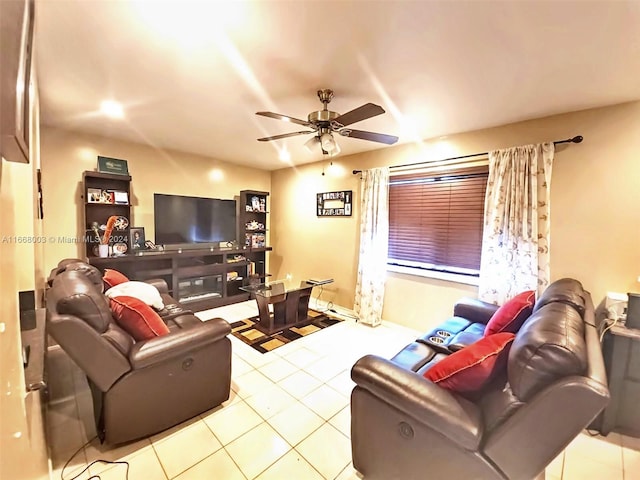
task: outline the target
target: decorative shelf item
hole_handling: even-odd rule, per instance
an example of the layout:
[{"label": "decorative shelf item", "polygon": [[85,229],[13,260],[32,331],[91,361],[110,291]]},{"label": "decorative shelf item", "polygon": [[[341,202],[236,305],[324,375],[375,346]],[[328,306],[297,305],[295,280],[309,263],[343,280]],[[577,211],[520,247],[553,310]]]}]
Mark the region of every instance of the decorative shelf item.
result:
[{"label": "decorative shelf item", "polygon": [[129,175],[128,168],[128,164],[126,160],[112,158],[100,156],[97,156],[97,162],[98,172],[105,173],[121,175]]}]

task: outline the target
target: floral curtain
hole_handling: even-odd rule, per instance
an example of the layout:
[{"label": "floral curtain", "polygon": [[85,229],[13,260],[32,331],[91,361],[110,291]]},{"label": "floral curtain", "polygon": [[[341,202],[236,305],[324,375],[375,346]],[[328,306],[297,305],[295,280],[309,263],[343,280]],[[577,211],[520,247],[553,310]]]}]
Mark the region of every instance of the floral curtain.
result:
[{"label": "floral curtain", "polygon": [[361,211],[359,260],[358,267],[354,309],[361,322],[374,326],[381,324],[385,282],[388,246],[388,205],[389,169],[385,167],[362,171],[361,194]]},{"label": "floral curtain", "polygon": [[554,143],[537,144],[489,152],[489,175],[486,193],[482,251],[479,286],[479,299],[500,305],[524,290],[533,290],[540,294],[549,283],[550,207],[550,190]]}]

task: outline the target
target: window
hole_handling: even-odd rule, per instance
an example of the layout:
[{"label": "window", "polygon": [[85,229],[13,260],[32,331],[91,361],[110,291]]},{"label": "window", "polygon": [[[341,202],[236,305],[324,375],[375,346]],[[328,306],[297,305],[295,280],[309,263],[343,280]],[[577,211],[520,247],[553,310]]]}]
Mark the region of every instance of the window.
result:
[{"label": "window", "polygon": [[389,194],[389,243],[388,264],[477,276],[480,268],[484,204],[488,173],[487,165],[446,171],[401,174],[391,176]]}]

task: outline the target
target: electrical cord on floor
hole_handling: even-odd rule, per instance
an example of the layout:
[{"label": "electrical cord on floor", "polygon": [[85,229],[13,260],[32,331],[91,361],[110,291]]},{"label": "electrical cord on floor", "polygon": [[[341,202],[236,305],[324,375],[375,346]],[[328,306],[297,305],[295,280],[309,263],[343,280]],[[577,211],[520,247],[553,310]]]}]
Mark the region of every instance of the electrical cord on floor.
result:
[{"label": "electrical cord on floor", "polygon": [[[359,320],[359,317],[357,316],[345,313],[339,312],[334,308],[334,304],[332,301],[328,301],[325,308],[322,310],[318,308],[313,309],[320,313],[324,313],[329,312],[333,313],[337,315],[343,316],[354,319],[357,321]],[[319,285],[320,287],[320,291],[316,299],[316,308],[321,300],[321,297],[323,293],[323,285]]]},{"label": "electrical cord on floor", "polygon": [[[92,466],[97,463],[102,463],[116,465],[126,465],[125,480],[128,480],[129,467],[129,463],[125,461],[110,461],[98,459],[92,462],[88,465],[79,473],[75,476],[66,480],[76,480],[86,472]],[[64,471],[76,455],[97,438],[97,436],[95,436],[77,450],[67,461],[61,470],[60,479],[64,480]],[[99,480],[102,478],[98,475],[93,475],[88,478],[88,480]]]},{"label": "electrical cord on floor", "polygon": [[[314,309],[320,313],[325,313],[328,311],[332,311],[331,309],[333,306],[333,302],[329,301],[326,306],[326,308],[322,310],[318,308]],[[323,285],[320,285],[320,291],[318,295],[315,300],[316,302],[316,308],[321,300],[321,297],[323,293]]]}]

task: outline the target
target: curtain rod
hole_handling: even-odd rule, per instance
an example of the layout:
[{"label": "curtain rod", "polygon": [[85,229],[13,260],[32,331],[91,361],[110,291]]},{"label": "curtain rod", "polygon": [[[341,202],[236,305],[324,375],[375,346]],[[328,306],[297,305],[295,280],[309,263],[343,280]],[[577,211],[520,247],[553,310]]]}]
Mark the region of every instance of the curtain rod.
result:
[{"label": "curtain rod", "polygon": [[[415,166],[429,164],[429,163],[446,161],[462,159],[479,156],[485,156],[489,154],[489,152],[481,152],[483,153],[478,153],[448,158],[415,163],[411,164],[393,165],[388,168],[399,168],[411,166]],[[583,136],[579,135],[572,138],[552,142],[556,145],[566,143],[581,143],[583,140]],[[352,173],[357,174],[362,172],[362,170],[353,170]]]}]

